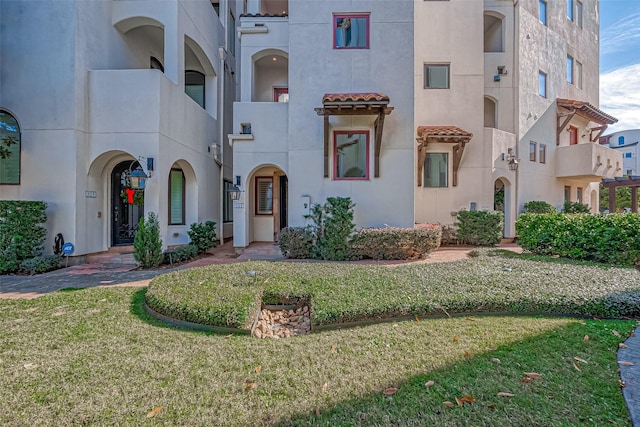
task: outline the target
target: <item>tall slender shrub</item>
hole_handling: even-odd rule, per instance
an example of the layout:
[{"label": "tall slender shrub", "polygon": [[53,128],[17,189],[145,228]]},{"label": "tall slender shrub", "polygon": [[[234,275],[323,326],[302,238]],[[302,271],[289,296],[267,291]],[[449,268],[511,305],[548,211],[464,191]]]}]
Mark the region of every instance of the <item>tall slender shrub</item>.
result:
[{"label": "tall slender shrub", "polygon": [[150,212],[146,221],[144,217],[140,218],[134,241],[134,259],[144,268],[151,268],[156,267],[161,264],[163,259],[162,246],[162,241],[160,237],[158,220],[156,213]]},{"label": "tall slender shrub", "polygon": [[491,246],[500,242],[503,235],[504,223],[504,216],[502,212],[498,211],[470,211],[462,210],[457,213],[458,227],[457,238],[464,243],[472,245]]}]

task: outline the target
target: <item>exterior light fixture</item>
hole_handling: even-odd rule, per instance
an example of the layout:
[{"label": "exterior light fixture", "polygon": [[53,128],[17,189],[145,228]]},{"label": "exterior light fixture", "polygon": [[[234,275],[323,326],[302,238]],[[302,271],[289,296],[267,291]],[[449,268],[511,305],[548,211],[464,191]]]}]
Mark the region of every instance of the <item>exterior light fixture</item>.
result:
[{"label": "exterior light fixture", "polygon": [[227,191],[230,195],[231,199],[235,201],[239,200],[242,192],[241,188],[241,176],[236,174],[235,178],[235,182],[231,189],[227,190]]},{"label": "exterior light fixture", "polygon": [[509,147],[508,152],[508,153],[506,157],[506,160],[508,163],[509,170],[513,171],[517,171],[519,166],[520,158],[519,158],[514,154],[513,153],[513,149]]},{"label": "exterior light fixture", "polygon": [[142,190],[145,188],[146,180],[148,177],[140,165],[137,161],[133,161],[125,173],[127,182],[130,188],[137,190]]}]

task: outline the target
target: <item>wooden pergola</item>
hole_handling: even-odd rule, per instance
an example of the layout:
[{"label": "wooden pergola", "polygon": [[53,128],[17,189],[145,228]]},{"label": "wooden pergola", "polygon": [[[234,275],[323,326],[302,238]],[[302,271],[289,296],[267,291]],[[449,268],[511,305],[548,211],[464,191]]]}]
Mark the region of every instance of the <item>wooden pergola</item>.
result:
[{"label": "wooden pergola", "polygon": [[379,160],[382,143],[384,120],[386,115],[390,114],[395,107],[388,107],[389,99],[387,95],[379,93],[336,93],[334,94],[325,94],[322,99],[323,107],[315,108],[317,114],[324,117],[324,177],[329,178],[329,158],[330,130],[329,117],[343,115],[372,115],[377,116],[374,125],[374,177],[379,177]]},{"label": "wooden pergola", "polygon": [[632,212],[637,213],[638,211],[638,189],[640,186],[640,176],[633,175],[628,177],[607,178],[602,180],[602,186],[609,189],[609,212],[616,212],[615,194],[617,188],[623,187],[627,187],[631,188],[631,208]]},{"label": "wooden pergola", "polygon": [[465,146],[473,137],[472,133],[460,128],[453,126],[421,126],[417,128],[418,156],[418,163],[417,186],[422,186],[422,181],[423,169],[429,143],[449,143],[454,144],[453,149],[453,170],[452,185],[457,187],[457,175],[461,161]]}]

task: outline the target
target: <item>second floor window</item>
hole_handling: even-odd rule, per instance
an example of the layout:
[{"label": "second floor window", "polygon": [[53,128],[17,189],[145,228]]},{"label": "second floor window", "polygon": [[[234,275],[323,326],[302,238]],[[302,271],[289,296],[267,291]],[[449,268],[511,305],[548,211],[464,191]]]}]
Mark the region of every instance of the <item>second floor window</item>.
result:
[{"label": "second floor window", "polygon": [[369,14],[336,14],[333,16],[334,42],[334,49],[369,49]]},{"label": "second floor window", "polygon": [[203,108],[205,108],[205,78],[203,74],[199,72],[195,71],[185,71],[185,93],[191,98],[199,105]]},{"label": "second floor window", "polygon": [[449,71],[450,69],[449,64],[424,64],[424,72],[425,76],[424,87],[427,89],[447,89],[450,87],[449,76]]}]

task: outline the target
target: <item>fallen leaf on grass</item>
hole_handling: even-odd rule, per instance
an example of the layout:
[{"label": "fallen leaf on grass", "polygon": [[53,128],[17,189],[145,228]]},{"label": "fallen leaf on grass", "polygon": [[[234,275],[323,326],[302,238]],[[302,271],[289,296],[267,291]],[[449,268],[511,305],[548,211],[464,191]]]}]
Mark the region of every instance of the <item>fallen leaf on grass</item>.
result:
[{"label": "fallen leaf on grass", "polygon": [[321,388],[324,393],[327,390],[328,384],[326,381],[322,386],[322,388]]},{"label": "fallen leaf on grass", "polygon": [[162,406],[157,406],[145,416],[148,418],[152,418],[156,416],[163,408]]},{"label": "fallen leaf on grass", "polygon": [[497,347],[495,346],[490,346],[486,348],[489,351],[493,351],[497,350]]},{"label": "fallen leaf on grass", "polygon": [[331,346],[331,350],[332,354],[334,351],[335,353],[337,349],[337,345],[335,344]]},{"label": "fallen leaf on grass", "polygon": [[257,373],[261,372],[262,368],[262,367],[263,366],[259,365],[255,368],[255,372]]},{"label": "fallen leaf on grass", "polygon": [[614,330],[610,331],[612,332],[612,334],[618,337],[621,337],[621,335],[618,331]]},{"label": "fallen leaf on grass", "polygon": [[476,401],[474,397],[473,396],[465,395],[460,399],[464,402],[469,403],[474,403]]},{"label": "fallen leaf on grass", "polygon": [[428,388],[431,387],[436,383],[432,380],[427,381],[424,385]]},{"label": "fallen leaf on grass", "polygon": [[496,394],[498,395],[496,396],[501,397],[513,397],[516,396],[512,393],[506,392],[500,392]]},{"label": "fallen leaf on grass", "polygon": [[251,391],[256,389],[257,387],[257,383],[253,382],[245,385],[245,391]]},{"label": "fallen leaf on grass", "polygon": [[496,404],[492,403],[486,406],[490,409],[494,409],[496,408]]},{"label": "fallen leaf on grass", "polygon": [[453,403],[449,401],[445,401],[444,403],[443,401],[443,405],[449,407],[453,407],[454,405]]},{"label": "fallen leaf on grass", "polygon": [[464,406],[464,402],[460,398],[456,396],[455,399],[456,402],[459,407],[463,407]]},{"label": "fallen leaf on grass", "polygon": [[528,383],[532,382],[532,378],[526,377],[525,377],[520,380],[523,383]]},{"label": "fallen leaf on grass", "polygon": [[416,322],[420,322],[420,320],[416,315],[415,320]]},{"label": "fallen leaf on grass", "polygon": [[493,358],[492,357],[491,362],[498,364],[501,364],[501,360],[498,358]]},{"label": "fallen leaf on grass", "polygon": [[469,359],[471,358],[471,355],[469,351],[465,351],[464,353],[466,358]]},{"label": "fallen leaf on grass", "polygon": [[233,335],[234,334],[229,334],[224,337],[227,339],[228,339],[232,337]]},{"label": "fallen leaf on grass", "polygon": [[626,386],[626,382],[622,380],[619,380],[619,384],[621,388],[627,387]]},{"label": "fallen leaf on grass", "polygon": [[23,365],[25,369],[33,369],[38,367],[38,364],[32,363],[28,363]]},{"label": "fallen leaf on grass", "polygon": [[579,371],[582,371],[582,369],[580,365],[576,363],[573,363],[574,368]]},{"label": "fallen leaf on grass", "polygon": [[602,320],[597,317],[593,317],[593,320],[597,321],[601,321]]},{"label": "fallen leaf on grass", "polygon": [[554,395],[547,395],[547,398],[550,399],[554,399]]},{"label": "fallen leaf on grass", "polygon": [[453,339],[454,341],[455,342],[459,342],[459,338],[456,334],[456,337],[455,335]]},{"label": "fallen leaf on grass", "polygon": [[627,345],[623,343],[619,343],[619,348],[623,349],[627,348]]},{"label": "fallen leaf on grass", "polygon": [[634,366],[634,363],[626,361],[618,361],[618,364],[622,366]]},{"label": "fallen leaf on grass", "polygon": [[385,389],[383,392],[384,395],[390,396],[394,394],[398,391],[398,389],[394,387],[392,387]]},{"label": "fallen leaf on grass", "polygon": [[632,331],[631,331],[627,333],[627,337],[632,337],[634,336],[634,332]]},{"label": "fallen leaf on grass", "polygon": [[533,372],[525,372],[524,375],[528,377],[533,379],[536,378],[541,378],[542,376],[541,374]]},{"label": "fallen leaf on grass", "polygon": [[589,336],[587,335],[584,336],[584,341],[589,341]]},{"label": "fallen leaf on grass", "polygon": [[586,360],[576,356],[575,355],[574,360],[587,364],[585,363],[589,363]]},{"label": "fallen leaf on grass", "polygon": [[466,317],[465,320],[475,322],[475,319],[468,317]]},{"label": "fallen leaf on grass", "polygon": [[580,323],[578,324],[585,325],[586,325],[586,322],[582,320],[578,322]]}]

